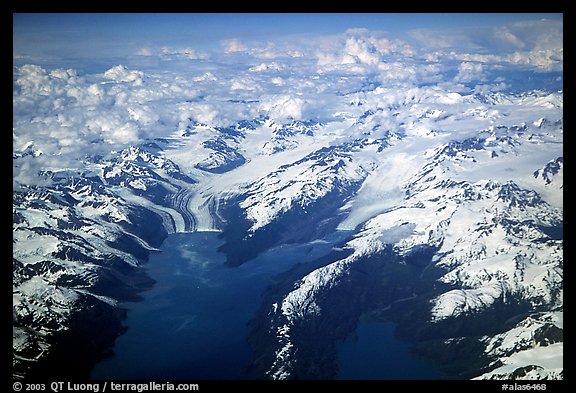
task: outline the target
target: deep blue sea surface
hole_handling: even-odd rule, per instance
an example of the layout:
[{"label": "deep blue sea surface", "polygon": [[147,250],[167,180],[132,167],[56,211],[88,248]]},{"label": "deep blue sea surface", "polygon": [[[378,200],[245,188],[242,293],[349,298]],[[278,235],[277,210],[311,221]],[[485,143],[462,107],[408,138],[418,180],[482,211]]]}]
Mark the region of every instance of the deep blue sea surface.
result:
[{"label": "deep blue sea surface", "polygon": [[434,380],[438,378],[436,371],[432,364],[414,357],[409,351],[411,343],[394,337],[395,324],[388,322],[371,322],[360,322],[355,332],[343,342],[337,345],[339,369],[338,379],[343,380]]},{"label": "deep blue sea surface", "polygon": [[[246,340],[248,329],[247,324],[254,316],[259,306],[264,289],[271,284],[274,276],[291,268],[295,263],[311,261],[329,253],[337,241],[344,239],[347,233],[336,233],[335,238],[322,241],[277,247],[238,267],[224,266],[225,256],[216,250],[223,243],[213,231],[170,235],[161,246],[162,252],[152,254],[147,265],[148,274],[157,282],[152,289],[143,293],[143,301],[121,304],[129,310],[125,323],[128,330],[115,341],[114,355],[97,364],[91,374],[92,379],[123,380],[164,380],[241,379],[243,368],[250,359],[251,352]],[[340,379],[427,379],[432,377],[423,365],[407,355],[407,344],[392,336],[392,325],[360,323],[354,337],[339,345],[339,361],[342,370]]]},{"label": "deep blue sea surface", "polygon": [[225,255],[216,250],[222,243],[216,232],[196,232],[170,235],[161,246],[162,252],[151,255],[147,265],[148,275],[157,281],[152,289],[143,293],[143,301],[121,305],[129,310],[125,323],[129,330],[116,340],[114,351],[115,355],[102,361],[93,368],[91,377],[95,379],[240,379],[243,366],[249,361],[251,353],[246,341],[248,321],[254,317],[259,306],[263,290],[270,285],[274,276],[289,269],[296,263],[310,261],[330,253],[335,241],[345,238],[345,233],[336,234],[333,240],[277,247],[238,267],[228,267],[224,265]]}]

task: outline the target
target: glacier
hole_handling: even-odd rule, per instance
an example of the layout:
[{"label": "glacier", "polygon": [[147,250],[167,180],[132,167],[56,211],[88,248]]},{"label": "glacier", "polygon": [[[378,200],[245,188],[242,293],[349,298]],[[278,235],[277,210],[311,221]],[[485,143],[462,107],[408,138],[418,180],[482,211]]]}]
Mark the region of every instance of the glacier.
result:
[{"label": "glacier", "polygon": [[[236,86],[234,99],[216,89],[205,103],[199,90],[226,83],[217,78],[181,77],[173,82],[165,75],[130,70],[120,65],[92,78],[28,68],[17,70],[13,140],[13,361],[15,378],[48,375],[46,364],[70,355],[90,344],[76,337],[96,337],[97,346],[87,363],[67,372],[85,372],[122,331],[122,301],[138,301],[138,293],[151,286],[144,269],[148,254],[156,251],[168,233],[214,231],[221,233],[229,266],[238,266],[280,244],[318,241],[339,230],[353,233],[329,258],[295,268],[271,287],[254,322],[250,339],[256,355],[251,369],[255,378],[285,379],[334,377],[335,359],[327,355],[337,341],[351,332],[358,319],[369,314],[395,321],[404,333],[420,342],[419,350],[450,369],[459,359],[443,359],[441,352],[476,345],[467,370],[445,371],[448,378],[511,379],[563,378],[563,91],[492,92],[452,91],[435,86],[377,86],[327,93],[327,108],[314,106],[297,94],[262,94]],[[53,126],[84,129],[93,140],[80,155],[63,140],[56,155],[49,130]],[[53,96],[31,93],[25,70],[50,83]],[[320,78],[310,78],[302,87],[304,93],[329,89]],[[249,67],[254,79],[261,72],[285,72],[280,65]],[[95,129],[121,131],[102,140],[92,134]],[[45,111],[31,116],[30,99]],[[75,86],[74,95],[66,94],[63,86]],[[303,369],[317,361],[315,374]],[[218,118],[215,107],[231,115]],[[312,109],[323,110],[320,117],[310,115]],[[131,138],[138,128],[143,136]],[[476,324],[476,331],[463,328]]]}]

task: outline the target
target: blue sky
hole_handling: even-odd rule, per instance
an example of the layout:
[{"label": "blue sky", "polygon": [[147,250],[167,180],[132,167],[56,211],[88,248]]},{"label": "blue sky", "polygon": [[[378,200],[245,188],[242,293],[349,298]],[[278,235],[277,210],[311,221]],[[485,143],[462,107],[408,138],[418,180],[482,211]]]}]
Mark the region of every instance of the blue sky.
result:
[{"label": "blue sky", "polygon": [[384,32],[394,38],[400,38],[408,32],[418,29],[457,29],[469,29],[502,26],[521,21],[546,19],[562,21],[562,14],[509,14],[469,13],[465,14],[449,13],[435,14],[421,13],[399,14],[351,13],[309,14],[305,13],[291,14],[254,14],[246,13],[216,14],[119,14],[13,14],[13,33],[14,55],[39,59],[90,59],[129,56],[142,47],[186,47],[198,50],[214,50],[219,48],[223,40],[238,39],[245,41],[272,41],[293,36],[340,34],[351,28],[363,28]]},{"label": "blue sky", "polygon": [[203,13],[191,14],[147,13],[128,14],[124,13],[106,14],[14,14],[14,34],[25,32],[50,33],[60,33],[75,32],[88,36],[108,31],[130,35],[135,34],[145,36],[156,35],[201,33],[206,36],[224,38],[239,35],[258,33],[278,34],[307,33],[334,34],[353,27],[362,27],[396,33],[415,28],[431,28],[491,26],[512,22],[545,18],[550,19],[562,19],[562,14],[504,13],[335,13]]}]

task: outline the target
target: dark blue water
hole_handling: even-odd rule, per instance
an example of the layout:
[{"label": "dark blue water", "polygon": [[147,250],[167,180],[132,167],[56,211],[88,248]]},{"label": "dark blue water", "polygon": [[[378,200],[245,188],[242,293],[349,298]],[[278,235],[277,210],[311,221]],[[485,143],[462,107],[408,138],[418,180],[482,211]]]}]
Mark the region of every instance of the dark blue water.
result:
[{"label": "dark blue water", "polygon": [[[287,245],[276,248],[238,267],[228,267],[224,265],[225,256],[215,250],[222,244],[217,233],[202,232],[170,235],[161,246],[162,252],[151,255],[147,266],[148,274],[157,282],[152,289],[143,293],[143,301],[122,304],[129,311],[125,321],[128,331],[117,339],[114,349],[115,355],[98,363],[90,374],[93,379],[173,380],[230,379],[241,379],[242,368],[250,360],[251,352],[246,342],[248,321],[252,319],[260,305],[262,291],[271,284],[274,276],[291,268],[295,263],[311,261],[329,253],[337,242],[348,236],[346,232],[336,233],[332,239],[297,245]],[[360,323],[355,335],[339,345],[338,353],[341,370],[340,379],[434,379],[431,368],[409,356],[407,343],[392,336],[393,325],[378,323]]]},{"label": "dark blue water", "polygon": [[200,232],[170,235],[161,246],[162,252],[152,255],[147,265],[148,274],[157,281],[152,290],[143,293],[143,301],[123,304],[129,311],[126,322],[128,331],[117,339],[114,349],[115,356],[102,361],[93,369],[91,377],[95,379],[168,379],[240,379],[242,367],[248,362],[251,353],[246,342],[247,323],[255,314],[260,304],[262,291],[271,284],[272,277],[287,270],[296,263],[311,261],[330,252],[335,242],[344,238],[346,233],[337,233],[332,240],[298,245],[280,246],[238,267],[228,267],[224,265],[225,256],[215,250],[223,243],[218,238],[218,233]]},{"label": "dark blue water", "polygon": [[432,380],[438,378],[434,367],[429,363],[413,357],[409,352],[410,342],[398,339],[394,335],[395,324],[380,322],[361,322],[354,333],[348,338],[337,346],[339,367],[340,371],[337,379],[344,380]]}]

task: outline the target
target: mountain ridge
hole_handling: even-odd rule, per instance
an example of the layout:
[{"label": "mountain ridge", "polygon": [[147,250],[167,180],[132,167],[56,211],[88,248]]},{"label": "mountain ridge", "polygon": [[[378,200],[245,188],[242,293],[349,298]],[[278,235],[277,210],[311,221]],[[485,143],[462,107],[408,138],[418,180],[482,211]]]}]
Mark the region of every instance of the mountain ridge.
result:
[{"label": "mountain ridge", "polygon": [[[475,344],[481,368],[474,371],[445,371],[468,378],[560,378],[564,375],[557,363],[525,364],[544,342],[557,354],[562,345],[563,219],[562,94],[537,91],[524,94],[461,95],[428,88],[412,89],[389,97],[390,89],[380,88],[341,96],[351,112],[321,122],[249,118],[227,128],[191,122],[186,130],[110,153],[107,157],[86,157],[81,170],[43,171],[44,184],[20,186],[13,191],[14,377],[22,378],[51,356],[54,337],[70,331],[71,321],[84,310],[102,309],[95,314],[119,315],[112,333],[104,340],[106,348],[122,330],[119,301],[138,300],[138,292],[152,284],[141,271],[149,253],[154,252],[169,233],[208,230],[222,231],[229,265],[236,266],[281,243],[311,241],[341,229],[353,230],[353,237],[341,246],[349,255],[332,261],[323,261],[318,268],[289,278],[252,324],[270,327],[266,334],[256,328],[250,339],[266,361],[251,367],[257,377],[277,379],[334,377],[336,371],[331,353],[335,340],[345,337],[364,313],[379,313],[405,327],[408,334],[423,341],[427,357],[442,358],[439,352],[463,342]],[[530,314],[507,330],[495,330],[482,323],[473,337],[466,336],[467,319],[478,321],[478,315],[490,315],[488,321],[506,322],[520,311]],[[303,325],[320,332],[327,324],[315,322],[326,314],[343,325],[306,351],[312,336],[304,335]],[[31,143],[13,153],[14,165],[43,155]],[[359,293],[363,300],[339,316],[333,307]],[[532,338],[515,347],[512,343],[522,326],[531,329]],[[408,321],[412,311],[398,311],[400,302],[413,305],[422,327]],[[389,294],[383,287],[389,273],[403,277]],[[365,268],[376,277],[367,288],[361,289]],[[319,370],[307,374],[299,364],[313,364],[317,358]],[[451,336],[442,336],[440,327],[452,323]],[[352,322],[341,322],[345,314]]]}]

